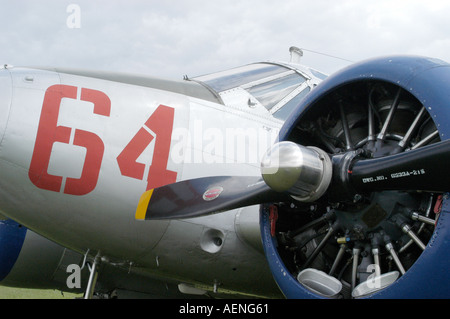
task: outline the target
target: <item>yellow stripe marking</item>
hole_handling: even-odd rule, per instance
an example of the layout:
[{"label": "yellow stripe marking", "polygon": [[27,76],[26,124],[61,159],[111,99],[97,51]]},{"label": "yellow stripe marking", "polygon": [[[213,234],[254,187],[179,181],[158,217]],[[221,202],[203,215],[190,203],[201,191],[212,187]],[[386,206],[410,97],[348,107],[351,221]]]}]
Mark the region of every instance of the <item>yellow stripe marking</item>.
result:
[{"label": "yellow stripe marking", "polygon": [[143,220],[145,219],[150,200],[153,193],[153,189],[150,190],[143,193],[139,201],[136,212],[135,217],[138,220]]}]

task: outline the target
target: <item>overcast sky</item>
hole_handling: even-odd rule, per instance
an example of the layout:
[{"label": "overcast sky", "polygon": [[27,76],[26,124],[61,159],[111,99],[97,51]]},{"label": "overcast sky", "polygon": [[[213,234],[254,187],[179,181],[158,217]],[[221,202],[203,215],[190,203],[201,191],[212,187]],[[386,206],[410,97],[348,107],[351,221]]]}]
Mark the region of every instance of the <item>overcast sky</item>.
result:
[{"label": "overcast sky", "polygon": [[30,65],[84,68],[146,74],[168,78],[179,79],[185,74],[191,77],[257,61],[278,60],[289,61],[289,46],[296,46],[305,49],[303,63],[328,73],[333,72],[349,64],[349,62],[310,52],[315,51],[353,61],[358,61],[379,55],[396,54],[417,54],[439,58],[450,62],[450,1],[438,0],[419,1],[415,0],[381,0],[373,1],[351,0],[330,1],[320,0],[239,0],[146,0],[13,0],[0,0],[0,62],[19,66]]}]

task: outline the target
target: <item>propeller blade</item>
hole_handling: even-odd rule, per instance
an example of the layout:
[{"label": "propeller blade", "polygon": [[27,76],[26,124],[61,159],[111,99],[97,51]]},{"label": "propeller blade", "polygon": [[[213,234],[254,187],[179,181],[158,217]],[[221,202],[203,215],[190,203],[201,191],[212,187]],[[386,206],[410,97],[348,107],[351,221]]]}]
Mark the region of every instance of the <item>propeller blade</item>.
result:
[{"label": "propeller blade", "polygon": [[349,173],[349,180],[354,189],[360,192],[368,192],[388,190],[418,190],[438,192],[450,191],[450,139],[437,143],[413,150],[389,156],[374,159],[360,160],[354,164]]},{"label": "propeller blade", "polygon": [[252,205],[285,200],[288,195],[271,190],[260,177],[246,176],[214,176],[182,181],[150,190],[144,193],[141,197],[136,213],[136,219],[176,219],[197,217]]}]

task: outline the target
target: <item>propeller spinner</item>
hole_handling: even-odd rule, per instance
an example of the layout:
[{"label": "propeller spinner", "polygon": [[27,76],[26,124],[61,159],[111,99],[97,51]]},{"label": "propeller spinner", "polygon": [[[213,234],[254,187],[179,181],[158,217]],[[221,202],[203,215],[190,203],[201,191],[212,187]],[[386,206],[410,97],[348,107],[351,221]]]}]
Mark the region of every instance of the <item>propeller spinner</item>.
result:
[{"label": "propeller spinner", "polygon": [[301,202],[311,202],[316,200],[324,194],[330,184],[332,175],[332,164],[330,158],[327,153],[320,149],[315,147],[307,147],[291,142],[281,142],[274,145],[264,156],[261,163],[261,170],[262,176],[267,185],[273,190],[279,192],[287,192],[295,199]]}]

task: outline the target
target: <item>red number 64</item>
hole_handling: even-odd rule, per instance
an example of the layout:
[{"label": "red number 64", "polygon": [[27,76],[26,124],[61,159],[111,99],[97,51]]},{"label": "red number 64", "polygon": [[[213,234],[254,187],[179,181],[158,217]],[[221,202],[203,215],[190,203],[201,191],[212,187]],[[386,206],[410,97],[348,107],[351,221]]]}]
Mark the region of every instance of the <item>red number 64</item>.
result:
[{"label": "red number 64", "polygon": [[[59,192],[61,191],[63,177],[49,174],[48,169],[52,148],[55,142],[65,143],[70,144],[71,128],[57,125],[61,101],[64,98],[77,99],[77,87],[65,85],[53,85],[46,90],[35,145],[29,170],[29,177],[33,184],[39,188]],[[92,191],[96,186],[104,151],[104,144],[100,137],[94,133],[78,129],[75,129],[73,144],[79,146],[86,148],[86,155],[80,179],[67,177],[64,189],[64,194],[80,195],[84,195]],[[107,95],[100,91],[82,88],[80,100],[94,103],[94,114],[110,117],[111,104],[110,100]]]}]

